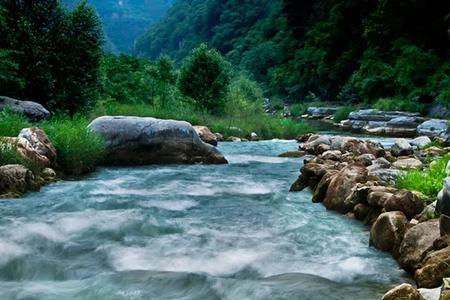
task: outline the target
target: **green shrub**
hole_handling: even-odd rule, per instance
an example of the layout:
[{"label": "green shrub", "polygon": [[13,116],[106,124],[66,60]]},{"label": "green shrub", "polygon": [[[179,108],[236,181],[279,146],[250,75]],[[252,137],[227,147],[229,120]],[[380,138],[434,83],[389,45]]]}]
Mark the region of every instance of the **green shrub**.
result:
[{"label": "green shrub", "polygon": [[87,118],[79,116],[71,118],[62,116],[52,118],[52,119],[42,124],[43,127],[56,149],[58,155],[57,160],[58,164],[66,174],[75,175],[79,175],[92,170],[103,161],[105,153],[105,144],[102,138],[88,130],[87,126],[89,122]]},{"label": "green shrub", "polygon": [[346,106],[339,108],[334,115],[333,120],[334,122],[338,123],[348,118],[348,115],[352,112],[356,110],[356,107],[352,106]]},{"label": "green shrub", "polygon": [[31,126],[30,122],[27,119],[23,114],[13,112],[9,110],[5,110],[0,112],[0,136],[12,137],[16,137],[23,128],[27,128]]},{"label": "green shrub", "polygon": [[442,158],[433,162],[427,170],[423,171],[413,170],[415,171],[410,171],[403,175],[399,177],[396,183],[397,188],[403,189],[407,189],[417,191],[422,193],[432,198],[436,197],[439,192],[442,188],[443,184],[443,179],[448,176],[445,172],[446,165],[450,159],[450,155],[447,155]]},{"label": "green shrub", "polygon": [[372,106],[376,109],[384,111],[397,111],[418,112],[423,113],[426,111],[426,107],[424,104],[418,103],[415,101],[403,99],[403,98],[396,97],[394,98],[381,98]]}]

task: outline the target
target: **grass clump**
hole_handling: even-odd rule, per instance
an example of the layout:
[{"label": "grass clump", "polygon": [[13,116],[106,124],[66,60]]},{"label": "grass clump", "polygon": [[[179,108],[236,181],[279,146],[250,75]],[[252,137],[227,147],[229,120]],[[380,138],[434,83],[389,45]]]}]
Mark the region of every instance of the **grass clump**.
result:
[{"label": "grass clump", "polygon": [[105,141],[100,137],[92,132],[87,128],[89,121],[86,117],[78,116],[71,118],[64,116],[53,117],[50,121],[42,122],[42,126],[52,142],[57,151],[57,162],[59,166],[66,174],[73,175],[80,175],[93,170],[96,166],[100,164],[104,158],[105,154]]},{"label": "grass clump", "polygon": [[15,145],[9,141],[0,139],[0,166],[7,165],[14,165],[16,164],[24,166],[31,171],[32,171],[35,176],[39,176],[43,168],[35,161],[23,158],[17,151],[16,145]]},{"label": "grass clump", "polygon": [[333,117],[333,121],[336,123],[338,123],[342,121],[347,119],[349,114],[357,109],[353,106],[343,106],[336,111]]},{"label": "grass clump", "polygon": [[432,197],[436,197],[436,196],[442,188],[443,184],[443,179],[448,176],[445,171],[447,164],[450,160],[450,153],[440,159],[435,161],[431,163],[428,169],[424,171],[420,171],[416,170],[410,171],[403,175],[398,178],[396,184],[397,188],[402,189],[406,189],[420,192],[427,196]]},{"label": "grass clump", "polygon": [[17,113],[7,109],[0,112],[0,136],[9,137],[17,137],[21,130],[25,128],[31,127],[31,123],[27,120],[26,116],[20,113]]}]

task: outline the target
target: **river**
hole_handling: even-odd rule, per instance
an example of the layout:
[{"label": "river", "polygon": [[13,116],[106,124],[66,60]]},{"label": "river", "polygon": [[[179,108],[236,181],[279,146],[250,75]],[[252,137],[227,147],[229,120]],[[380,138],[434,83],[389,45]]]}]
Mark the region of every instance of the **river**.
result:
[{"label": "river", "polygon": [[277,158],[278,154],[297,147],[297,142],[275,140],[251,143],[222,143],[219,147],[229,161],[230,165],[212,166],[150,166],[134,168],[104,168],[79,181],[61,181],[45,187],[38,193],[30,193],[22,199],[0,201],[0,299],[203,299],[299,299],[304,300],[361,299],[378,299],[390,286],[409,280],[391,256],[368,246],[368,228],[359,222],[326,210],[322,205],[311,203],[311,192],[288,193],[289,186],[298,177],[302,159]]}]

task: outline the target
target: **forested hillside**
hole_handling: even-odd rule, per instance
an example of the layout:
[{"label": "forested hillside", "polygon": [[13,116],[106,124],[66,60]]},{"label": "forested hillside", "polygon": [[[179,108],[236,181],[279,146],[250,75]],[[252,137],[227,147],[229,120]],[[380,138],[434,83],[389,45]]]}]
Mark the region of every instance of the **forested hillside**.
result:
[{"label": "forested hillside", "polygon": [[168,15],[156,24],[139,39],[134,52],[141,57],[156,58],[163,52],[178,60],[203,41],[220,50],[231,62],[242,70],[251,72],[255,79],[263,83],[268,94],[281,96],[291,102],[310,100],[338,100],[348,102],[370,102],[387,97],[391,102],[426,103],[436,100],[446,103],[450,103],[450,64],[449,57],[450,1],[404,0],[387,0],[381,1],[359,0],[277,1],[259,0],[232,1],[216,0],[179,0],[169,11]]},{"label": "forested hillside", "polygon": [[[144,33],[151,24],[160,19],[171,5],[172,0],[90,0],[86,1],[95,8],[99,15],[104,26],[106,43],[108,49],[115,52],[128,53],[130,52],[137,37]],[[71,7],[80,2],[79,0],[63,0],[62,2]]]}]

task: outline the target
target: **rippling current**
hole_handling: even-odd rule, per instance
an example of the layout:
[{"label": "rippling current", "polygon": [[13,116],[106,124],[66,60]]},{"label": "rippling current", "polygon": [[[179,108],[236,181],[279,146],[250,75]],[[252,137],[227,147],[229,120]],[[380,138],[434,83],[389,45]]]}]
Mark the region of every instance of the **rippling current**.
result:
[{"label": "rippling current", "polygon": [[43,188],[40,193],[32,193],[19,200],[0,201],[0,299],[239,299],[376,299],[393,284],[407,280],[391,257],[368,246],[368,228],[358,222],[325,210],[321,204],[311,204],[311,192],[288,193],[289,186],[298,176],[301,159],[278,158],[277,154],[298,147],[295,142],[274,140],[254,143],[224,143],[219,146],[231,164],[220,166],[151,166],[135,168],[105,168],[79,181],[62,181]]}]

